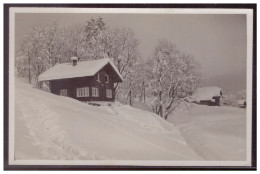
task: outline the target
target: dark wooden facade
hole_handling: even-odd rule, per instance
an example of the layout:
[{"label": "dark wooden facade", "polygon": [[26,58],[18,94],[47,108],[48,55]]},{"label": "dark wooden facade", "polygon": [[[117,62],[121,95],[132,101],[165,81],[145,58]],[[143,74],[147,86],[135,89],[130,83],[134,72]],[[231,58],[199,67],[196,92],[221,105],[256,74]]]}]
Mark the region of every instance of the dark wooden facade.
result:
[{"label": "dark wooden facade", "polygon": [[221,96],[218,96],[211,98],[215,100],[214,101],[208,100],[201,100],[199,103],[199,104],[213,106],[220,106],[221,104]]},{"label": "dark wooden facade", "polygon": [[[79,77],[66,79],[52,80],[50,82],[50,87],[51,93],[55,94],[60,95],[60,90],[65,89],[67,90],[67,96],[81,101],[114,101],[115,97],[115,93],[114,84],[115,83],[121,82],[117,74],[110,64],[108,64],[104,67],[98,72],[93,76],[83,77]],[[87,97],[77,97],[77,88],[82,88],[84,87],[88,87],[89,89],[89,96]],[[99,92],[99,96],[93,96],[92,91],[92,87],[97,88]],[[112,97],[107,97],[106,93],[106,89],[108,89],[112,90]],[[109,80],[110,81],[106,82],[106,75],[108,76]],[[98,77],[99,75],[99,79],[98,81]]]},{"label": "dark wooden facade", "polygon": [[221,96],[216,96],[212,97],[213,101],[211,100],[199,100],[201,101],[197,104],[207,105],[212,106],[220,106],[222,103],[222,91],[221,94],[220,92]]}]

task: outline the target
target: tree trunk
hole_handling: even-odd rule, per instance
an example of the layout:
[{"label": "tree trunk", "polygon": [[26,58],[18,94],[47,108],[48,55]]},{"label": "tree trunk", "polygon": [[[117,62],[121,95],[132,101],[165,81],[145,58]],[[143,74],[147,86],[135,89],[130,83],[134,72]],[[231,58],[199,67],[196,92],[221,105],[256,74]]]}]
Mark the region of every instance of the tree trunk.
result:
[{"label": "tree trunk", "polygon": [[142,101],[145,102],[145,85],[144,81],[143,81],[141,89],[140,102]]},{"label": "tree trunk", "polygon": [[31,84],[31,71],[30,68],[31,70],[30,63],[30,56],[28,51],[28,73],[29,71],[28,76],[29,84]]},{"label": "tree trunk", "polygon": [[156,114],[163,118],[163,107],[164,106],[160,105],[156,107],[159,109],[156,109]]},{"label": "tree trunk", "polygon": [[146,102],[145,99],[146,96],[144,95],[146,95],[145,90],[145,85],[143,81],[143,86],[144,84],[143,89],[143,91],[144,103]]},{"label": "tree trunk", "polygon": [[142,102],[143,94],[143,92],[141,88],[140,98],[139,96],[139,101]]},{"label": "tree trunk", "polygon": [[43,87],[43,82],[41,82],[37,80],[37,82],[38,88],[42,89]]},{"label": "tree trunk", "polygon": [[129,94],[129,103],[131,107],[132,105],[132,91],[130,89]]},{"label": "tree trunk", "polygon": [[159,91],[159,114],[163,119],[163,112],[162,99],[162,91]]}]

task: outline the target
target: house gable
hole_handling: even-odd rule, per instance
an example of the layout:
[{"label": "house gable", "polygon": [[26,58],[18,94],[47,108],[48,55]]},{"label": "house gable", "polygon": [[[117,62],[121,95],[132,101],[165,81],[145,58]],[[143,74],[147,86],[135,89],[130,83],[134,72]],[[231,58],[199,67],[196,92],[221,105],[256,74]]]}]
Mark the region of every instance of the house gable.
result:
[{"label": "house gable", "polygon": [[101,82],[105,82],[106,81],[106,77],[104,76],[108,76],[109,80],[110,83],[110,81],[114,82],[119,83],[117,82],[122,82],[123,80],[119,77],[117,73],[114,69],[111,64],[107,64],[94,75],[94,76],[97,80],[98,73],[99,75],[99,77]]}]

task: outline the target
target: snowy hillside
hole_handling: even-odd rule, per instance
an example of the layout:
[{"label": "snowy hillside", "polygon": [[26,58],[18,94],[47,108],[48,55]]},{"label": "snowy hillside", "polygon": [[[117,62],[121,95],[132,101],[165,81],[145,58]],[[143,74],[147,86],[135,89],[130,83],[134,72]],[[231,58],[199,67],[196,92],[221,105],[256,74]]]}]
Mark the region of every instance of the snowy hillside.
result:
[{"label": "snowy hillside", "polygon": [[193,149],[205,159],[208,160],[233,160],[235,161],[246,160],[246,110],[244,109],[233,107],[226,107],[197,105],[193,105],[193,107],[188,111],[179,111],[175,113],[169,117],[168,121],[173,123],[177,127],[188,144]]},{"label": "snowy hillside", "polygon": [[105,159],[148,160],[152,159],[161,160],[201,160],[203,158],[190,148],[175,126],[167,122],[151,112],[144,111],[116,103],[111,106],[91,106],[67,97],[57,96],[41,90],[33,88],[20,80],[16,80],[15,93],[15,159]]}]

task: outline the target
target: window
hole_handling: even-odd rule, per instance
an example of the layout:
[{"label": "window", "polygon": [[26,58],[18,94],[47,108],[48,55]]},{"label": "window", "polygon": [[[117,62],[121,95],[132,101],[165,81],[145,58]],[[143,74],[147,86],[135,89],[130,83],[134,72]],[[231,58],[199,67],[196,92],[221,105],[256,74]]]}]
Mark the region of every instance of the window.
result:
[{"label": "window", "polygon": [[95,97],[99,97],[99,92],[98,88],[92,87],[92,96]]},{"label": "window", "polygon": [[67,89],[61,89],[60,91],[60,95],[63,96],[67,96]]},{"label": "window", "polygon": [[82,88],[77,88],[77,97],[89,97],[89,87],[84,87]]},{"label": "window", "polygon": [[95,80],[100,81],[100,76],[98,72],[97,75],[97,79]]},{"label": "window", "polygon": [[109,83],[109,76],[107,75],[105,75],[105,83]]},{"label": "window", "polygon": [[112,98],[112,90],[110,89],[106,89],[106,97],[108,98]]}]

